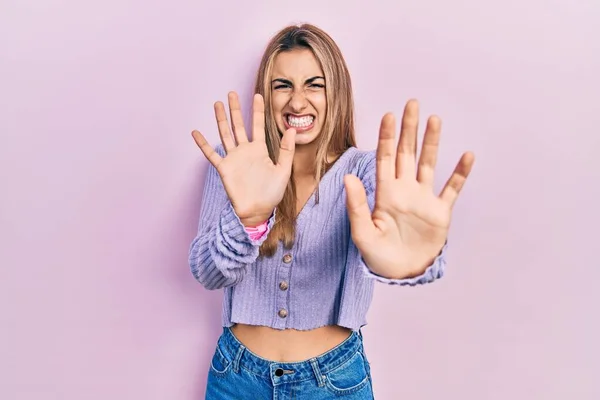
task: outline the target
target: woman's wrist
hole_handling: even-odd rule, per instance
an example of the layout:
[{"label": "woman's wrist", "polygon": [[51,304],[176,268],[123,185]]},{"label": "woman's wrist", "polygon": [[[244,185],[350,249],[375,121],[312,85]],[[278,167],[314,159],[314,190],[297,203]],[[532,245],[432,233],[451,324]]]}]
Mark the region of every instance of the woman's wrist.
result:
[{"label": "woman's wrist", "polygon": [[261,238],[266,232],[268,229],[268,218],[262,222],[257,225],[253,226],[245,226],[245,229],[249,236],[251,240],[257,240]]},{"label": "woman's wrist", "polygon": [[269,213],[271,214],[266,215],[262,215],[245,218],[240,218],[240,220],[242,224],[245,228],[255,228],[264,224],[267,223],[273,214],[273,212]]}]

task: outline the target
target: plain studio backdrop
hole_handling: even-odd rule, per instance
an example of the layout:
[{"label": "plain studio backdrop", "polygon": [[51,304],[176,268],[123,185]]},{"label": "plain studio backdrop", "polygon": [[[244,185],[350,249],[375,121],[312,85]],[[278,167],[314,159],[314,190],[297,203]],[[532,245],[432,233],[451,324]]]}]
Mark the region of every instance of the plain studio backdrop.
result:
[{"label": "plain studio backdrop", "polygon": [[378,285],[364,332],[377,399],[598,399],[600,274],[599,240],[600,116],[600,3],[596,1],[505,0],[501,1],[315,1],[289,2],[1,0],[0,15],[0,398],[8,400],[122,399],[183,400],[202,399],[208,366],[220,331],[221,291],[209,292],[194,280],[187,263],[188,247],[196,232],[207,163],[189,132],[197,127],[214,143],[219,142],[212,106],[232,89],[240,93],[246,115],[258,61],[270,36],[289,23],[311,22],[327,30],[339,44],[349,64],[355,91],[359,148],[375,149],[380,119],[389,110],[399,117],[407,99],[421,100],[421,133],[426,116],[438,113],[444,122],[435,189],[439,191],[463,150],[476,152],[475,168],[454,210],[446,277],[434,284],[415,288]]}]

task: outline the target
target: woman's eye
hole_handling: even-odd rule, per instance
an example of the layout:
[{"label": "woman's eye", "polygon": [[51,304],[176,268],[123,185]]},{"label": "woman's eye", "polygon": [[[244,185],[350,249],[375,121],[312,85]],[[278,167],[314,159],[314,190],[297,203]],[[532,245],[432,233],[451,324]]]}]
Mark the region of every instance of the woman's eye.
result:
[{"label": "woman's eye", "polygon": [[289,85],[282,84],[280,85],[276,85],[274,88],[275,90],[289,88]]},{"label": "woman's eye", "polygon": [[313,88],[324,88],[324,85],[322,84],[311,84],[310,87]]}]

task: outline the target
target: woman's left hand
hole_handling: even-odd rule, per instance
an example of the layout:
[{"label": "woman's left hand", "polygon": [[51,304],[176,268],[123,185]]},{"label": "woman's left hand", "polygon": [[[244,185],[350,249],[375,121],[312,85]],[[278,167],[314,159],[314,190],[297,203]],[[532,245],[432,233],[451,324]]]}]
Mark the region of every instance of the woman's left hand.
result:
[{"label": "woman's left hand", "polygon": [[395,117],[388,113],[382,118],[376,156],[376,183],[374,208],[372,214],[367,201],[366,193],[361,181],[354,175],[346,175],[347,204],[353,240],[370,270],[376,274],[387,278],[400,279],[417,276],[423,273],[441,251],[446,241],[450,224],[452,209],[474,163],[474,154],[470,152],[464,153],[439,196],[433,194],[434,172],[437,156],[441,125],[439,118],[433,116],[428,119],[418,165],[416,159],[418,120],[418,102],[412,99],[406,104],[401,126],[400,138],[397,147],[395,137]]}]

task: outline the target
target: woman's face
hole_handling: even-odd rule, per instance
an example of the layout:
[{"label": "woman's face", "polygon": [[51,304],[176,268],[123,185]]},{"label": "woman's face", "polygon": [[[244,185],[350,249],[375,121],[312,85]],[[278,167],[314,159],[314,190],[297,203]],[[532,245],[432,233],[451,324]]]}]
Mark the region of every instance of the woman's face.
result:
[{"label": "woman's face", "polygon": [[273,113],[280,134],[293,127],[296,131],[296,145],[305,145],[314,141],[320,133],[325,120],[327,108],[324,74],[317,60],[310,49],[296,49],[279,53],[274,60],[273,74],[271,78],[271,94]]}]

